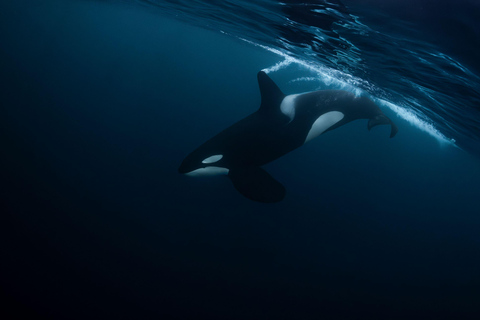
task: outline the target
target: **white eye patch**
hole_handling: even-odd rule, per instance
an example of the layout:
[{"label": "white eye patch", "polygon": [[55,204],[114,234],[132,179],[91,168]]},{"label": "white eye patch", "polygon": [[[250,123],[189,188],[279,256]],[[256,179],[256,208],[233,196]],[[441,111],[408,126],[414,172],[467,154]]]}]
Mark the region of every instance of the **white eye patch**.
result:
[{"label": "white eye patch", "polygon": [[223,155],[219,154],[221,155],[214,155],[207,158],[202,161],[203,164],[207,164],[214,163],[218,161],[223,158]]}]

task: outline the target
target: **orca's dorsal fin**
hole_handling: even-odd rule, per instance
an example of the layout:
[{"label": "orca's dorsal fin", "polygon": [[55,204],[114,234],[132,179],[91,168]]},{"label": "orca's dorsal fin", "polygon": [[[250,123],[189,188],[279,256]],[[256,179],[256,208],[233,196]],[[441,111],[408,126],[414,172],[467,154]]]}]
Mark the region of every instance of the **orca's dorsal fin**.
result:
[{"label": "orca's dorsal fin", "polygon": [[266,73],[260,70],[257,75],[258,82],[261,96],[261,104],[258,112],[264,113],[268,113],[273,112],[278,110],[281,103],[285,97],[285,95],[280,89]]}]

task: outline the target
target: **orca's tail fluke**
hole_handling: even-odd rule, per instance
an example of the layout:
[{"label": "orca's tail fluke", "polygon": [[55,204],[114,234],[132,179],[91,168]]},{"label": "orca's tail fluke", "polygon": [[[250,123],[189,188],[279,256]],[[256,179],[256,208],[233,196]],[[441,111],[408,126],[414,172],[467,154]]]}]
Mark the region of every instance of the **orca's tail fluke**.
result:
[{"label": "orca's tail fluke", "polygon": [[370,129],[378,125],[391,125],[391,129],[390,138],[392,138],[397,134],[398,130],[398,128],[393,121],[386,116],[382,114],[380,114],[369,120],[367,126],[369,131]]}]

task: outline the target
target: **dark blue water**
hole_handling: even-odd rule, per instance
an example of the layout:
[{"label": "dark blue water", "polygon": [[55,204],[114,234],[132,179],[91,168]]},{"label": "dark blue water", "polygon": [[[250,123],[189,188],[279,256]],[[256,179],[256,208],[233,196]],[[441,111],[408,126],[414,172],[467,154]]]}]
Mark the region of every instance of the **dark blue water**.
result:
[{"label": "dark blue water", "polygon": [[[478,7],[475,1],[414,2],[348,1],[338,2],[254,1],[20,1],[0,4],[1,158],[1,261],[2,319],[19,317],[66,319],[105,318],[130,319],[477,319],[480,312],[480,221],[478,199],[480,195],[479,125],[478,30]],[[258,108],[260,100],[255,74],[262,69],[288,94],[328,88],[344,89],[371,96],[400,129],[396,137],[388,139],[389,128],[366,129],[366,121],[357,121],[322,136],[264,167],[288,189],[285,200],[276,204],[258,204],[239,195],[225,176],[199,179],[178,175],[177,168],[186,155],[206,140]]]}]

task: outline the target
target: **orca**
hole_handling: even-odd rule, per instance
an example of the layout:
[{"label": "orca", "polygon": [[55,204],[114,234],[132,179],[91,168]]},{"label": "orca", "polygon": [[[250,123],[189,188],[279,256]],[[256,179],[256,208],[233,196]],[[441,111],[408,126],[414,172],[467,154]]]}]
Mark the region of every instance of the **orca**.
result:
[{"label": "orca", "polygon": [[285,95],[264,71],[260,71],[257,76],[261,97],[260,109],[224,130],[204,143],[185,158],[178,169],[179,173],[195,176],[223,174],[229,177],[237,191],[249,199],[260,202],[269,203],[279,202],[284,199],[286,192],[284,186],[263,169],[262,166],[292,151],[321,134],[335,129],[357,119],[368,119],[368,130],[379,125],[391,125],[390,137],[394,137],[398,130],[397,126],[389,119],[371,99],[362,96],[358,97],[349,92],[340,90],[324,90],[299,94]]}]

